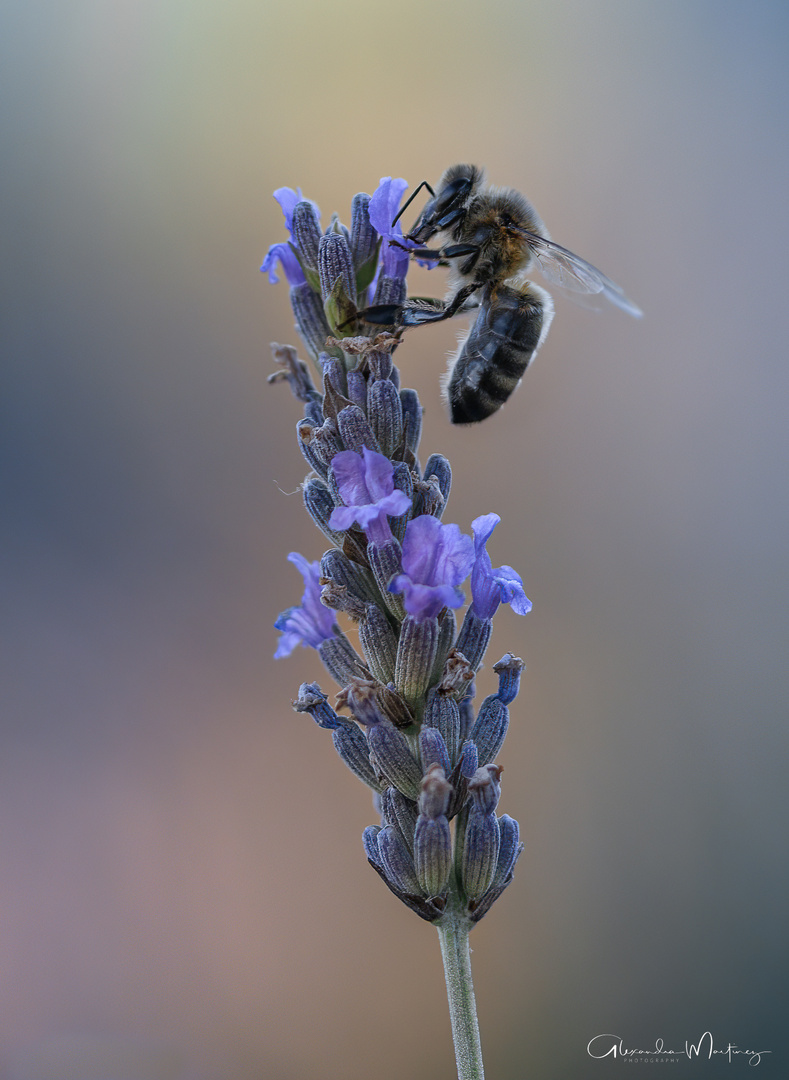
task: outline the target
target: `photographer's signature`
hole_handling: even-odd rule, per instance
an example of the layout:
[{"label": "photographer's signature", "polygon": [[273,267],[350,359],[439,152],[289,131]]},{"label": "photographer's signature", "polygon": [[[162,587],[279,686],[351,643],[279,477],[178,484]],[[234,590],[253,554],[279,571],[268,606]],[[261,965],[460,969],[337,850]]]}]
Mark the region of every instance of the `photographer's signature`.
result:
[{"label": "photographer's signature", "polygon": [[759,1064],[763,1055],[773,1053],[768,1050],[759,1050],[739,1049],[736,1044],[728,1043],[725,1048],[715,1048],[712,1032],[706,1031],[696,1043],[686,1040],[682,1050],[664,1049],[664,1039],[657,1039],[654,1050],[627,1048],[620,1036],[606,1033],[593,1037],[587,1045],[587,1051],[590,1057],[600,1059],[607,1057],[629,1059],[663,1059],[685,1057],[689,1059],[704,1058],[710,1060],[715,1056],[727,1059],[730,1063],[739,1057],[747,1061],[748,1065],[755,1066]]}]

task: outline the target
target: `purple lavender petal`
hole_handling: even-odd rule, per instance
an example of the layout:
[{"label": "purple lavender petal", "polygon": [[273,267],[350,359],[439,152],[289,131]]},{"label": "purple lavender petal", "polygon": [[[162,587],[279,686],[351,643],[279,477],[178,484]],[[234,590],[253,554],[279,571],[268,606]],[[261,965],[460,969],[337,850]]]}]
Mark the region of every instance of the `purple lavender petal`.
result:
[{"label": "purple lavender petal", "polygon": [[288,631],[284,629],[288,622],[284,621],[282,625],[277,625],[290,613],[284,612],[274,624],[275,628],[285,631],[281,635],[278,642],[278,646],[274,654],[274,658],[279,659],[290,655],[299,644],[302,644],[302,638],[300,634],[294,631]]},{"label": "purple lavender petal", "polygon": [[444,525],[431,515],[422,515],[408,522],[403,542],[403,573],[395,577],[390,585],[390,591],[403,594],[406,611],[419,620],[436,616],[443,607],[460,607],[465,599],[463,592],[457,587],[468,575],[474,562],[473,545],[471,538],[461,533],[457,525]]},{"label": "purple lavender petal", "polygon": [[386,241],[396,240],[404,244],[401,225],[399,221],[392,227],[392,222],[396,215],[404,192],[409,185],[403,178],[395,180],[389,176],[380,179],[379,185],[371,198],[368,211],[370,222],[383,239],[382,248],[382,263],[383,273],[390,277],[405,278],[409,263],[409,254],[398,247],[392,246]]},{"label": "purple lavender petal", "polygon": [[290,286],[304,284],[306,279],[294,251],[288,243],[279,243],[271,246],[260,268],[261,272],[268,272],[270,283],[276,283],[280,280],[276,273],[276,264],[279,260]]},{"label": "purple lavender petal", "polygon": [[[279,204],[285,218],[286,226],[292,237],[292,223],[294,210],[297,204],[303,200],[302,192],[300,188],[295,191],[287,187],[283,187],[274,191],[273,196]],[[307,200],[312,206],[320,226],[320,211],[317,205],[311,200]]]},{"label": "purple lavender petal", "polygon": [[[369,450],[366,446],[362,448],[365,485],[373,501],[378,501],[394,493],[393,470],[393,464],[385,455]],[[410,502],[402,491],[397,492],[406,499],[406,502]],[[399,512],[403,513],[407,507],[403,506]]]},{"label": "purple lavender petal", "polygon": [[402,238],[402,230],[399,220],[393,228],[392,222],[398,211],[403,194],[408,186],[407,181],[401,178],[396,180],[391,177],[385,177],[380,180],[379,185],[370,200],[368,212],[371,224],[381,236],[389,239]]},{"label": "purple lavender petal", "polygon": [[339,491],[347,508],[371,502],[370,496],[365,482],[365,471],[363,458],[353,451],[348,450],[337,453],[332,460],[332,468]]},{"label": "purple lavender petal", "polygon": [[316,648],[324,641],[334,636],[337,629],[334,613],[321,603],[320,565],[317,561],[311,563],[298,553],[293,552],[288,555],[288,560],[298,568],[304,579],[305,587],[301,605],[297,605],[281,613],[275,622],[275,628],[282,632],[274,658],[280,658],[289,655],[298,644]]},{"label": "purple lavender petal", "polygon": [[531,603],[525,595],[520,576],[510,566],[503,566],[494,570],[485,546],[500,519],[497,514],[487,514],[472,521],[472,529],[474,534],[475,556],[471,579],[472,603],[475,614],[482,618],[492,618],[500,604],[509,602],[516,614],[526,614],[532,607]]},{"label": "purple lavender petal", "polygon": [[[373,523],[380,521],[382,512],[385,516],[385,510],[375,505],[359,505],[353,506],[337,507],[332,513],[329,524],[336,531],[344,531],[348,529],[356,522],[363,531]],[[389,533],[385,538],[389,539]]]},{"label": "purple lavender petal", "polygon": [[477,517],[472,523],[472,529],[474,536],[475,554],[478,555],[485,550],[486,543],[501,520],[500,516],[494,513]]},{"label": "purple lavender petal", "polygon": [[457,524],[442,525],[441,542],[436,563],[436,571],[442,581],[458,585],[466,579],[471,571],[473,564],[473,546],[471,538],[461,532]]},{"label": "purple lavender petal", "polygon": [[466,601],[463,591],[448,585],[433,586],[416,583],[406,574],[401,574],[393,578],[389,586],[390,593],[403,593],[404,605],[407,613],[420,621],[426,618],[435,618],[444,607],[458,608]]},{"label": "purple lavender petal", "polygon": [[505,565],[500,567],[493,571],[494,578],[501,591],[501,603],[510,603],[512,610],[521,615],[528,613],[532,608],[532,602],[526,597],[523,587],[522,579],[513,568]]},{"label": "purple lavender petal", "polygon": [[280,206],[285,217],[288,230],[290,231],[292,227],[292,221],[293,211],[297,203],[302,200],[302,193],[300,188],[295,191],[287,187],[283,187],[273,191],[273,196]]},{"label": "purple lavender petal", "polygon": [[403,543],[403,570],[413,580],[422,584],[434,585],[447,584],[456,586],[462,583],[471,571],[474,560],[473,543],[470,537],[462,533],[456,524],[444,525],[431,515],[421,515],[408,523]]},{"label": "purple lavender petal", "polygon": [[352,451],[341,451],[332,459],[332,467],[337,485],[345,506],[334,509],[329,521],[330,527],[337,530],[347,530],[355,521],[368,535],[368,539],[374,542],[381,542],[391,537],[391,531],[386,520],[387,516],[400,516],[410,507],[411,501],[404,492],[394,489],[393,476],[393,465],[389,459],[364,447],[362,457]]}]

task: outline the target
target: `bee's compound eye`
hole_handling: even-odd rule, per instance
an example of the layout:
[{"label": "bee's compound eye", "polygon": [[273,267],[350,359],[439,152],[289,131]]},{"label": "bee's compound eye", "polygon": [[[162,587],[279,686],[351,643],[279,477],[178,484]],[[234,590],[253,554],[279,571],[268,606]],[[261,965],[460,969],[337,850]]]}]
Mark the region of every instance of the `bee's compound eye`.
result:
[{"label": "bee's compound eye", "polygon": [[434,214],[442,214],[451,208],[459,201],[464,198],[470,188],[471,182],[470,177],[459,177],[449,183],[441,190],[436,198],[433,210]]}]

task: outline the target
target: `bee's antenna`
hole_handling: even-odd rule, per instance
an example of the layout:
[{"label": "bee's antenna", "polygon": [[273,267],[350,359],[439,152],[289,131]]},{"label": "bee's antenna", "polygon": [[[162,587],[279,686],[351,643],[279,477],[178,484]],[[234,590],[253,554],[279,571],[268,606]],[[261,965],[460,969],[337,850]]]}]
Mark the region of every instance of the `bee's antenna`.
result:
[{"label": "bee's antenna", "polygon": [[401,208],[392,222],[392,228],[394,226],[422,188],[426,187],[432,197],[435,197],[435,192],[427,181],[422,181],[415,189],[409,198]]}]

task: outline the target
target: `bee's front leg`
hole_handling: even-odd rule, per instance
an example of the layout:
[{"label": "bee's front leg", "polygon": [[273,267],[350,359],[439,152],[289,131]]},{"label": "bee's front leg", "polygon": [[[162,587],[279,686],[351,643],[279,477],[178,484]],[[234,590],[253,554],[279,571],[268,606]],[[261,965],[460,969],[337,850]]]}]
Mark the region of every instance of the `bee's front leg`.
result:
[{"label": "bee's front leg", "polygon": [[390,240],[390,244],[408,252],[412,257],[434,261],[442,261],[476,255],[479,251],[478,245],[466,244],[450,245],[439,249],[419,248],[411,248],[395,240]]}]

